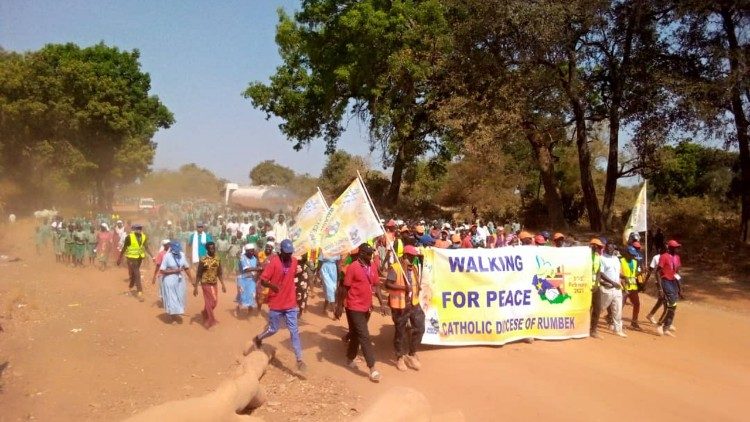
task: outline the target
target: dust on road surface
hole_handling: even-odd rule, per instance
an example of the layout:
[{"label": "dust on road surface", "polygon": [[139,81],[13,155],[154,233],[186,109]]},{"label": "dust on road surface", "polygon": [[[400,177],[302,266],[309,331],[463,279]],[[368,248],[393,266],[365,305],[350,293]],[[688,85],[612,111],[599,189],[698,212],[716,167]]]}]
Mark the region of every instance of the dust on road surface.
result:
[{"label": "dust on road surface", "polygon": [[[322,316],[319,291],[310,298],[310,311],[301,318],[301,337],[309,373],[307,381],[293,375],[295,359],[284,329],[266,342],[278,346],[277,358],[261,381],[268,394],[268,402],[254,413],[270,421],[344,421],[358,414],[386,390],[395,386],[413,387],[427,396],[435,413],[461,412],[469,420],[548,418],[556,420],[695,419],[746,420],[744,397],[750,389],[750,316],[747,289],[733,285],[736,294],[728,295],[726,283],[713,291],[703,279],[699,297],[680,304],[675,322],[679,330],[676,338],[657,338],[650,324],[642,322],[645,332],[627,331],[629,338],[621,339],[604,330],[604,340],[589,339],[510,344],[502,347],[421,348],[422,372],[396,370],[392,350],[393,329],[389,318],[374,314],[370,324],[383,381],[372,385],[363,374],[345,368],[344,345],[340,339],[346,324]],[[181,326],[164,322],[153,286],[146,282],[146,303],[127,294],[127,272],[124,267],[101,272],[93,268],[73,269],[55,263],[50,251],[36,257],[32,241],[33,225],[22,221],[3,233],[0,253],[18,255],[21,262],[0,262],[0,386],[0,421],[35,420],[118,420],[165,401],[202,395],[216,386],[235,369],[244,343],[264,327],[264,316],[234,317],[234,283],[221,295],[216,313],[221,324],[208,331],[200,325],[201,297],[188,296],[187,317]],[[644,296],[641,316],[649,310],[654,299]],[[153,267],[143,269],[148,281]],[[624,316],[630,318],[631,307],[626,306]]]}]

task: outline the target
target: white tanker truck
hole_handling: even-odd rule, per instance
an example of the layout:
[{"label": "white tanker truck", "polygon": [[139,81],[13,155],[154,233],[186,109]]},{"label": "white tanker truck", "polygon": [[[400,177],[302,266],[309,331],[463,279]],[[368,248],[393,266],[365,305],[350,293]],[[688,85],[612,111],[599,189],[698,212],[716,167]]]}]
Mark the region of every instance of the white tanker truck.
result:
[{"label": "white tanker truck", "polygon": [[288,189],[277,186],[240,186],[235,183],[227,183],[225,189],[225,204],[230,206],[253,210],[264,210],[272,212],[284,211],[287,212],[293,212],[299,205],[300,200],[298,196]]}]

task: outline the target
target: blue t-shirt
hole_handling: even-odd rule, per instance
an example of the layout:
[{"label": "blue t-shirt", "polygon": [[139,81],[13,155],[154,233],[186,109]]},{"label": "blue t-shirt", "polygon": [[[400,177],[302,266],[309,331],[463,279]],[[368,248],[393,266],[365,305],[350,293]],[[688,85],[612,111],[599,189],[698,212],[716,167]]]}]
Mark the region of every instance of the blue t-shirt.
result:
[{"label": "blue t-shirt", "polygon": [[245,273],[244,270],[249,268],[253,268],[258,266],[258,261],[256,257],[249,258],[243,253],[240,257],[239,266],[239,270],[242,278],[255,280],[254,272]]}]

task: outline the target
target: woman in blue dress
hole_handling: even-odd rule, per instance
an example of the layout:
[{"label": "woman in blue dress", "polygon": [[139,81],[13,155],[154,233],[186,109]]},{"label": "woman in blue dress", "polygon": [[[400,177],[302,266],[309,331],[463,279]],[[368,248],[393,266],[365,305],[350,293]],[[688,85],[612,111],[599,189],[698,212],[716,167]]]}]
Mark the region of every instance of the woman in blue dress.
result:
[{"label": "woman in blue dress", "polygon": [[334,311],[333,306],[334,308],[336,294],[336,290],[338,282],[338,263],[340,259],[340,256],[332,256],[328,257],[321,255],[319,269],[320,273],[320,277],[323,281],[323,286],[325,294],[324,310],[326,313]]},{"label": "woman in blue dress", "polygon": [[187,288],[187,283],[182,274],[183,270],[188,281],[192,282],[192,277],[189,269],[189,265],[182,250],[181,244],[177,241],[173,241],[170,245],[170,249],[165,255],[160,268],[160,271],[163,276],[161,290],[165,312],[169,315],[173,323],[179,322],[180,318],[185,312],[185,304]]},{"label": "woman in blue dress", "polygon": [[256,256],[256,245],[251,243],[245,245],[244,252],[240,257],[238,265],[238,274],[237,279],[238,287],[236,316],[239,317],[240,313],[240,308],[245,307],[248,311],[249,316],[252,308],[257,308],[256,299],[256,286],[257,276],[260,269],[258,264],[258,260]]}]

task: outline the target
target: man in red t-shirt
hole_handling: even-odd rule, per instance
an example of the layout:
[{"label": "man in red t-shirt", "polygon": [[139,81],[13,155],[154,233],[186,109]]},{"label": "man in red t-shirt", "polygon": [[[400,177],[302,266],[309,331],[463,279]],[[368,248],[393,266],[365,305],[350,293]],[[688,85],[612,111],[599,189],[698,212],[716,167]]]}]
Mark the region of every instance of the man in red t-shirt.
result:
[{"label": "man in red t-shirt", "polygon": [[360,344],[370,373],[369,377],[372,382],[380,382],[380,374],[375,368],[375,358],[367,324],[372,306],[372,294],[374,289],[382,305],[382,298],[379,288],[379,275],[377,267],[372,261],[373,249],[369,244],[364,243],[359,246],[358,260],[347,267],[343,284],[345,291],[346,303],[345,307],[350,336],[347,349],[348,367],[356,368],[355,360]]},{"label": "man in red t-shirt", "polygon": [[661,287],[663,290],[667,310],[663,321],[657,328],[658,335],[665,335],[674,336],[671,328],[676,311],[677,302],[681,295],[680,278],[679,272],[681,265],[680,256],[677,254],[681,245],[675,240],[670,240],[667,244],[667,252],[660,255],[658,265],[658,273],[661,280]]},{"label": "man in red t-shirt", "polygon": [[270,289],[267,300],[269,307],[268,324],[264,331],[252,339],[256,348],[260,349],[263,339],[270,337],[278,331],[282,317],[286,318],[286,324],[290,332],[292,345],[297,361],[297,370],[304,375],[306,371],[306,365],[302,359],[302,350],[298,326],[298,319],[299,311],[296,300],[296,294],[295,277],[297,265],[297,259],[292,256],[294,249],[291,240],[285,238],[280,245],[280,253],[271,257],[260,276],[260,284],[264,287]]}]

